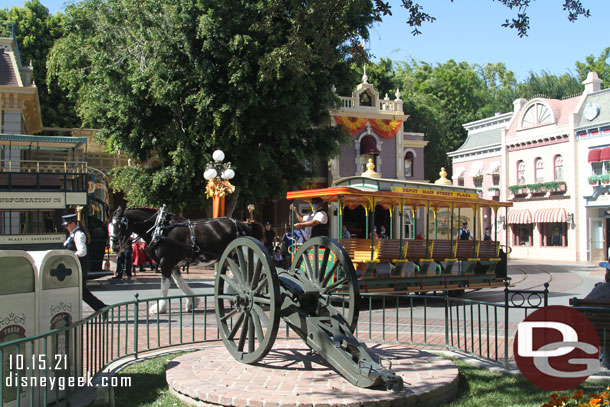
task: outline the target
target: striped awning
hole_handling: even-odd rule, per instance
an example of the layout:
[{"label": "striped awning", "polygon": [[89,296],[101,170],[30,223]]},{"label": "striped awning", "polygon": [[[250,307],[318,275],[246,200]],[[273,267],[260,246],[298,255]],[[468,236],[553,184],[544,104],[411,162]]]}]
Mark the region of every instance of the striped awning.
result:
[{"label": "striped awning", "polygon": [[483,175],[483,163],[479,161],[472,163],[469,174],[470,177],[477,177]]},{"label": "striped awning", "polygon": [[567,214],[565,208],[546,208],[544,209],[540,209],[535,212],[534,219],[534,223],[562,223],[567,222]]},{"label": "striped awning", "polygon": [[486,174],[491,175],[495,175],[499,174],[500,162],[501,161],[495,161],[491,162]]},{"label": "striped awning", "polygon": [[508,215],[507,224],[529,224],[533,223],[531,213],[528,209],[516,209],[509,211]]},{"label": "striped awning", "polygon": [[592,149],[594,150],[590,150],[588,154],[588,161],[589,163],[594,162],[599,162],[602,149]]},{"label": "striped awning", "polygon": [[465,167],[455,167],[454,169],[452,178],[455,179],[463,177],[465,172]]},{"label": "striped awning", "polygon": [[600,161],[610,161],[610,147],[606,147],[602,149],[600,155]]}]

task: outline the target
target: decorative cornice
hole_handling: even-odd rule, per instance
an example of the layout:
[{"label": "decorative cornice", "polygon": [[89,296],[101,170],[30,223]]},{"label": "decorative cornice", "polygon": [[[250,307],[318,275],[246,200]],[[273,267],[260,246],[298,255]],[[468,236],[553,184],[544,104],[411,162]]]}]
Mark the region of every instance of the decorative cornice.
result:
[{"label": "decorative cornice", "polygon": [[552,136],[547,138],[527,141],[516,143],[511,144],[507,144],[507,148],[509,152],[514,151],[522,150],[556,144],[562,143],[569,142],[569,135],[563,134],[564,135]]}]

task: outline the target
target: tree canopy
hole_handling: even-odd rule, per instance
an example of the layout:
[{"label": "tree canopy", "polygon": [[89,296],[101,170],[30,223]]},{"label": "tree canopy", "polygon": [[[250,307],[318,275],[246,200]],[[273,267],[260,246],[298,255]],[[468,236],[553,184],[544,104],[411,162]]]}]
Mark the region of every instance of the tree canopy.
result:
[{"label": "tree canopy", "polygon": [[42,5],[39,0],[25,1],[24,7],[13,7],[9,9],[0,9],[0,22],[14,27],[23,65],[32,63],[35,84],[38,88],[43,125],[47,127],[78,127],[80,122],[74,110],[74,102],[68,99],[63,91],[54,82],[46,83],[47,71],[46,62],[47,56],[55,41],[63,36],[62,21],[62,14],[50,15],[48,8]]},{"label": "tree canopy", "polygon": [[236,183],[247,201],[277,196],[304,178],[306,159],[316,157],[326,159],[337,152],[343,137],[338,129],[329,126],[329,107],[335,106],[337,98],[330,88],[346,79],[353,48],[359,38],[368,37],[367,27],[376,17],[371,3],[365,0],[315,1],[305,3],[256,1],[228,2],[221,0],[153,0],[142,3],[125,0],[87,0],[66,9],[65,23],[67,35],[55,44],[48,61],[51,82],[55,80],[77,101],[78,112],[86,126],[100,129],[99,137],[115,150],[121,150],[142,163],[156,155],[162,164],[157,168],[126,167],[117,170],[116,186],[125,192],[130,203],[156,205],[166,203],[176,209],[202,206],[203,172],[213,150],[221,148],[236,166]]},{"label": "tree canopy", "polygon": [[[324,161],[338,152],[345,135],[330,126],[329,109],[338,106],[333,86],[343,95],[356,83],[353,79],[368,52],[359,44],[368,38],[368,27],[392,12],[389,3],[382,0],[243,1],[231,2],[220,0],[150,0],[142,3],[125,0],[85,0],[67,7],[62,23],[65,36],[55,42],[47,62],[47,84],[58,84],[74,101],[83,126],[101,129],[98,138],[112,150],[120,150],[140,163],[159,162],[154,166],[117,168],[114,186],[125,193],[130,204],[155,205],[166,203],[176,210],[203,206],[203,173],[212,151],[220,147],[235,165],[241,198],[247,202],[282,196],[286,188],[293,188],[308,175],[306,162],[316,158]],[[411,61],[396,68],[390,59],[371,66],[369,74],[382,93],[402,89],[408,114],[407,129],[429,133],[431,170],[446,162],[445,152],[457,148],[466,136],[462,124],[511,106],[516,87],[514,75],[501,64],[478,67],[454,60],[437,66]],[[518,35],[526,35],[529,27],[528,8],[533,0],[496,0],[518,14],[503,25],[517,29]],[[422,23],[435,21],[417,1],[401,0],[411,15],[407,22],[417,34]],[[563,0],[570,21],[590,14],[578,0]]]}]

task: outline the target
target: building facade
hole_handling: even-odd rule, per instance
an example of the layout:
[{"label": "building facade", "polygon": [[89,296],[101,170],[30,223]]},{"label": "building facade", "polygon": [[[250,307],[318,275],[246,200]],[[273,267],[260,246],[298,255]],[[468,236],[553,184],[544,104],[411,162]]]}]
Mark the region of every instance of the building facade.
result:
[{"label": "building facade", "polygon": [[610,89],[601,90],[601,81],[595,73],[590,73],[585,83],[585,96],[577,108],[575,119],[575,130],[579,165],[575,172],[579,182],[579,223],[583,232],[579,242],[580,260],[597,262],[608,259],[608,254],[610,238],[610,179]]},{"label": "building facade", "polygon": [[[505,217],[500,217],[497,227],[512,249],[511,258],[571,261],[595,261],[606,258],[610,233],[610,199],[605,182],[610,183],[610,136],[610,112],[602,113],[603,107],[610,103],[610,93],[601,90],[601,81],[594,72],[583,82],[585,89],[580,96],[559,100],[539,97],[530,100],[516,99],[513,113],[493,117],[464,125],[470,131],[467,141],[457,151],[448,154],[453,158],[454,184],[481,185],[482,194],[495,190],[494,182],[499,182],[499,199],[513,200],[514,206]],[[481,182],[480,178],[486,167],[495,168],[494,160],[500,156],[499,176],[495,179]],[[509,119],[497,125],[501,135],[499,142],[496,135],[483,127],[475,128],[480,124],[493,123],[495,118]],[[481,153],[467,155],[472,151]]]}]

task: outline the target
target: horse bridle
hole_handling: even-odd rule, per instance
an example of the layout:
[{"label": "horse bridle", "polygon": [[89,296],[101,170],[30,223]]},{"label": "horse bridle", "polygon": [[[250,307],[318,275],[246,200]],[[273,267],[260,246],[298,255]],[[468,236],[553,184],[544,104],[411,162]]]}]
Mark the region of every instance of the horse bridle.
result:
[{"label": "horse bridle", "polygon": [[[115,230],[114,236],[111,236],[110,239],[113,244],[122,247],[128,239],[129,237],[127,234],[129,226],[129,222],[127,218],[123,216],[120,217],[115,215],[112,219],[112,223],[114,227],[114,232]],[[119,236],[120,233],[117,233],[118,229],[124,227],[125,232],[121,239]]]}]

